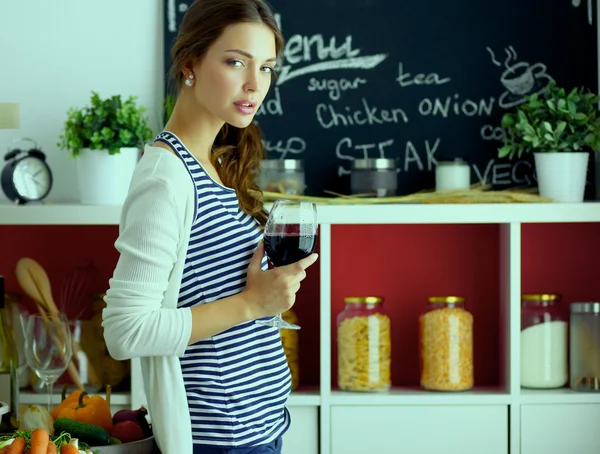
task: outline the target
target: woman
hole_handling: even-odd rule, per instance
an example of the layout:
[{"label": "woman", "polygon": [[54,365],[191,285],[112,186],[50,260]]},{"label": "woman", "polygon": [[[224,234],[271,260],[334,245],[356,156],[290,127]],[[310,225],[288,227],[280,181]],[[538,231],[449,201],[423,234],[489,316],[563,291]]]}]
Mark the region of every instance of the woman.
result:
[{"label": "woman", "polygon": [[135,171],[121,217],[119,236],[115,244],[120,256],[105,298],[107,306],[103,313],[104,336],[111,355],[117,359],[141,358],[142,375],[154,433],[162,454],[254,453],[280,453],[281,438],[291,423],[285,404],[290,391],[290,375],[278,330],[256,324],[255,320],[282,312],[292,307],[306,268],[317,260],[316,253],[295,264],[268,271],[260,231],[267,219],[261,202],[251,190],[258,190],[254,178],[264,152],[257,126],[251,123],[272,82],[274,66],[283,49],[283,39],[269,8],[260,0],[198,0],[188,9],[172,52],[173,64],[171,75],[180,91],[171,118],[152,146],[147,146]]}]

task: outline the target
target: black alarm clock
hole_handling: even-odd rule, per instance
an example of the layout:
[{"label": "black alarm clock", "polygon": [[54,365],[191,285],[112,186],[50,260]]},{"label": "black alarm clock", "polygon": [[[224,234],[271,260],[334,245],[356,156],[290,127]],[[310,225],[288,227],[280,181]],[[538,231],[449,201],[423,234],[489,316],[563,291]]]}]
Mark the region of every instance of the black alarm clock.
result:
[{"label": "black alarm clock", "polygon": [[13,146],[4,157],[5,165],[1,174],[1,184],[4,194],[12,201],[17,204],[24,204],[30,202],[42,201],[49,193],[52,187],[53,180],[50,168],[47,163],[45,154],[40,150],[35,141],[26,138],[24,139],[19,139],[15,142],[28,141],[33,142],[34,147],[28,150],[24,150]]}]

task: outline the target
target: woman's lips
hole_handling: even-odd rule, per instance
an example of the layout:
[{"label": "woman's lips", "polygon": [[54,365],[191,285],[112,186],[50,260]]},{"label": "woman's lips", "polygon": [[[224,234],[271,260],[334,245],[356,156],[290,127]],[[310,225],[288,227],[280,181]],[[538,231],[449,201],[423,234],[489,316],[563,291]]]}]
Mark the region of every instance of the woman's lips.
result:
[{"label": "woman's lips", "polygon": [[256,102],[247,101],[240,101],[234,103],[235,107],[243,114],[248,114],[246,115],[253,114],[253,112],[254,114]]}]

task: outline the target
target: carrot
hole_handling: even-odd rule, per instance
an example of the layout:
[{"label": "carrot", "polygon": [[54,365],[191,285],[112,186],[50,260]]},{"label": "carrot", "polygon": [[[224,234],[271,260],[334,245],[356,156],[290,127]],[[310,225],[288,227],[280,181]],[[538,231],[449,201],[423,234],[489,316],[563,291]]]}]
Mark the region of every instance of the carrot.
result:
[{"label": "carrot", "polygon": [[25,449],[26,444],[25,439],[21,437],[18,437],[14,439],[14,440],[8,447],[7,454],[22,454]]},{"label": "carrot", "polygon": [[64,445],[61,447],[60,454],[79,454],[79,450],[73,445],[69,444],[65,445]]},{"label": "carrot", "polygon": [[36,428],[32,433],[30,439],[30,448],[31,454],[46,454],[47,449],[49,442],[49,435],[47,431],[40,428]]},{"label": "carrot", "polygon": [[49,441],[46,453],[44,454],[57,454],[57,449],[55,443],[51,441]]}]

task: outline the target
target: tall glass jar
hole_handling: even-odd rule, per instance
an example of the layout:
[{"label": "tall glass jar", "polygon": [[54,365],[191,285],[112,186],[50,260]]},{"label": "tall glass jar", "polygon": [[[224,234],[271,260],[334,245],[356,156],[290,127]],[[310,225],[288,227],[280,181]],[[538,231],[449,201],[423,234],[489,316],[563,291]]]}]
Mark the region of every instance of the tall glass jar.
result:
[{"label": "tall glass jar", "polygon": [[337,316],[338,372],[338,385],[341,390],[352,391],[385,391],[391,388],[391,325],[389,317],[382,313],[383,298],[374,296],[344,298],[346,308]]},{"label": "tall glass jar", "polygon": [[[282,343],[290,371],[291,377],[291,389],[296,390],[299,384],[300,378],[299,355],[299,330],[287,329],[282,329],[280,332]],[[290,309],[282,314],[283,320],[289,323],[295,324],[299,323],[298,317],[294,311]]]},{"label": "tall glass jar", "polygon": [[600,302],[582,302],[570,304],[570,386],[573,390],[582,391],[600,391]]},{"label": "tall glass jar", "polygon": [[521,387],[542,389],[563,387],[568,381],[568,359],[567,355],[568,343],[568,316],[560,304],[561,297],[557,294],[523,294],[521,308],[521,334],[520,338],[521,364]]},{"label": "tall glass jar", "polygon": [[440,391],[463,391],[471,389],[474,384],[473,343],[473,316],[465,307],[465,298],[458,296],[441,296],[428,298],[428,306],[426,310],[420,317],[421,371],[421,385],[425,390]]}]

